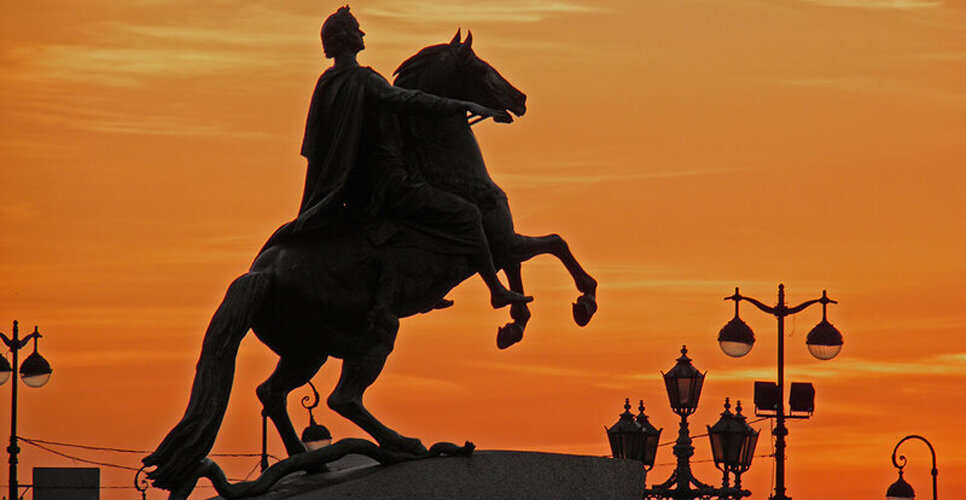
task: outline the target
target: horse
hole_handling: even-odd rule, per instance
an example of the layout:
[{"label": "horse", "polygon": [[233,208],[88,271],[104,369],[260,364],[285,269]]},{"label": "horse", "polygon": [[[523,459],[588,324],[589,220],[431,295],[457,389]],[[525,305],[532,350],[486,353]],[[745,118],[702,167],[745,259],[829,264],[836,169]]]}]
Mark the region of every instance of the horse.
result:
[{"label": "horse", "polygon": [[[505,193],[490,177],[470,123],[458,116],[445,120],[409,116],[401,118],[401,127],[408,163],[415,166],[429,183],[436,187],[456,194],[477,205],[483,217],[483,226],[490,245],[496,268],[503,270],[513,291],[524,294],[520,263],[542,254],[552,254],[563,263],[581,293],[571,310],[578,326],[586,326],[597,310],[596,295],[597,282],[582,267],[572,254],[566,241],[556,234],[535,237],[521,235],[515,232],[512,216]],[[450,43],[426,47],[402,63],[396,70],[394,84],[401,87],[420,90],[441,96],[469,100],[494,109],[505,109],[520,117],[526,112],[526,96],[508,82],[490,65],[476,55],[472,48],[472,31],[461,43],[459,29]],[[513,321],[498,329],[497,348],[504,349],[521,340],[531,315],[526,302],[510,306]],[[454,149],[460,150],[461,155],[452,155]]]},{"label": "horse", "polygon": [[[187,498],[212,447],[227,408],[239,345],[249,331],[280,357],[274,372],[255,390],[265,414],[272,420],[290,457],[306,452],[286,410],[287,394],[310,381],[330,356],[343,359],[341,377],[326,402],[329,407],[367,432],[387,451],[425,457],[429,453],[419,439],[403,436],[376,419],[362,404],[363,393],[378,377],[395,343],[400,318],[426,312],[444,303],[447,292],[474,274],[465,256],[432,253],[419,246],[416,231],[401,235],[407,244],[395,244],[393,238],[376,248],[359,224],[348,220],[335,222],[325,230],[267,245],[258,255],[247,273],[233,280],[206,331],[186,412],[153,453],[142,460],[146,467],[156,467],[147,474],[154,486],[171,491],[171,498]],[[435,124],[417,119],[401,121],[405,154],[412,168],[422,172],[428,182],[456,193],[479,206],[496,265],[504,271],[513,290],[523,293],[520,263],[544,252],[558,257],[571,274],[581,295],[573,307],[575,322],[585,326],[596,310],[596,281],[581,268],[560,236],[529,237],[516,234],[504,192],[491,180],[465,115]],[[526,111],[525,96],[472,51],[472,34],[461,42],[459,31],[449,43],[426,47],[403,63],[396,72],[398,84],[455,99],[469,100],[521,116]],[[524,303],[511,306],[511,322],[498,330],[498,347],[505,348],[520,339],[531,313]],[[372,307],[386,299],[391,314],[372,315]]]}]

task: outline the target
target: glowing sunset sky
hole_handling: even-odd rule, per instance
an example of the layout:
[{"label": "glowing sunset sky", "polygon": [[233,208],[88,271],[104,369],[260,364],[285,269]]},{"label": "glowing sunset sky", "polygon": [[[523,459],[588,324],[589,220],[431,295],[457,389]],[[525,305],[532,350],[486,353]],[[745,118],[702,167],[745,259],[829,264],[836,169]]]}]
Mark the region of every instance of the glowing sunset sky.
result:
[{"label": "glowing sunset sky", "polygon": [[[959,424],[966,409],[966,172],[966,2],[959,0],[372,0],[350,4],[368,36],[360,61],[385,75],[421,47],[450,40],[457,27],[473,30],[475,51],[529,96],[529,113],[510,126],[486,122],[474,127],[492,176],[507,191],[520,233],[560,233],[599,284],[600,313],[586,329],[574,326],[568,305],[577,295],[562,266],[545,256],[523,266],[527,291],[536,297],[525,341],[504,352],[495,349],[495,332],[509,315],[488,309],[481,280],[472,279],[449,294],[457,307],[404,321],[394,354],[365,400],[375,415],[401,432],[431,442],[472,440],[482,449],[517,449],[598,455],[609,453],[602,428],[615,422],[624,398],[645,399],[651,421],[671,437],[677,427],[660,379],[686,343],[697,368],[709,370],[701,405],[691,421],[695,435],[717,419],[725,395],[752,404],[752,381],[774,378],[775,320],[743,305],[742,316],[757,333],[758,344],[746,359],[727,359],[715,342],[717,331],[731,316],[733,288],[772,304],[781,281],[792,305],[828,293],[841,304],[830,307],[829,318],[845,335],[844,352],[830,363],[810,358],[803,339],[822,314],[814,307],[787,322],[788,381],[812,381],[818,390],[814,418],[790,423],[787,470],[789,495],[800,500],[881,498],[896,476],[889,459],[894,445],[904,434],[924,434],[937,447],[941,498],[966,489],[966,440]],[[306,166],[298,154],[308,102],[317,76],[326,67],[317,38],[321,22],[340,3],[296,1],[36,0],[4,4],[0,38],[0,332],[19,319],[24,334],[40,325],[40,349],[55,371],[47,387],[21,390],[20,434],[31,438],[150,451],[182,415],[205,327],[232,278],[244,272],[269,233],[296,214]],[[275,356],[250,335],[242,345],[233,395],[215,452],[258,452],[260,419],[253,389],[274,367]],[[928,452],[910,443],[907,478],[922,498],[929,495]],[[760,457],[743,479],[755,499],[768,498],[773,462]],[[32,466],[71,466],[72,462],[23,444],[20,479],[28,483]],[[339,437],[363,435],[355,426],[323,408],[316,416]],[[141,456],[62,450],[85,458],[136,467]],[[314,381],[323,392],[331,391],[340,363],[331,359]],[[230,477],[245,477],[256,459],[223,459]],[[132,473],[103,469],[102,485],[129,486]],[[295,391],[289,405],[298,429],[308,421]],[[0,430],[7,426],[9,388],[0,388]],[[704,483],[721,480],[709,463],[694,465]],[[102,499],[134,498],[132,490],[104,490]],[[708,442],[697,438],[695,460],[710,459]],[[647,483],[664,481],[672,468],[658,465]],[[669,448],[660,449],[658,463],[674,461]],[[284,450],[273,433],[270,452],[280,456]],[[758,452],[772,451],[763,433]],[[202,486],[192,499],[213,494]]]}]

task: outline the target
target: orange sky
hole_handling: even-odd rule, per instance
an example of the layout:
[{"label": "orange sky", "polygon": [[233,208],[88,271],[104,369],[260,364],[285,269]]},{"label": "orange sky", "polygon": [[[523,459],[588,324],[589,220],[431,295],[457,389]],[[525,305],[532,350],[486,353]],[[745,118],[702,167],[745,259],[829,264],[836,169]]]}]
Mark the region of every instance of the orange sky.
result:
[{"label": "orange sky", "polygon": [[[367,394],[367,405],[386,423],[427,442],[473,440],[479,447],[606,455],[602,426],[614,423],[624,397],[645,398],[652,421],[671,435],[676,425],[660,381],[684,343],[707,378],[701,406],[690,422],[696,434],[715,421],[725,395],[751,403],[752,380],[774,378],[775,320],[743,306],[743,317],[758,334],[752,354],[736,361],[721,354],[714,337],[733,311],[722,299],[740,285],[742,292],[773,304],[779,281],[793,304],[828,293],[841,304],[830,309],[830,319],[845,335],[845,349],[833,362],[810,358],[803,338],[821,316],[815,307],[787,323],[788,380],[814,382],[818,393],[814,418],[790,423],[787,470],[789,495],[802,499],[880,498],[896,476],[888,457],[904,434],[925,434],[939,453],[940,497],[966,489],[966,440],[958,424],[966,407],[965,223],[966,3],[960,0],[546,0],[506,1],[375,0],[352,3],[369,45],[359,59],[385,75],[422,46],[448,41],[458,26],[473,29],[476,51],[529,96],[529,113],[509,127],[487,121],[475,128],[492,176],[508,192],[518,230],[526,234],[560,233],[600,284],[598,317],[582,330],[568,316],[575,292],[561,265],[544,256],[523,267],[534,314],[523,343],[498,352],[493,337],[508,315],[488,309],[481,280],[470,280],[450,294],[457,307],[405,321],[385,373]],[[319,24],[337,2],[140,0],[136,2],[35,0],[5,4],[0,29],[0,329],[9,335],[12,319],[46,333],[40,348],[55,370],[47,387],[21,390],[21,434],[38,439],[151,450],[182,414],[204,330],[229,281],[243,272],[270,231],[296,214],[305,167],[298,153],[307,105],[317,75],[325,66],[317,40]],[[243,344],[233,397],[215,452],[255,452],[259,445],[259,417],[253,389],[274,366],[274,356],[251,335]],[[929,494],[927,451],[913,442],[906,476],[923,498]],[[767,499],[773,463],[759,458],[743,481],[756,498]],[[24,445],[19,475],[28,483],[32,466],[70,466],[71,462]],[[324,409],[318,415],[337,437],[362,435],[354,426]],[[136,466],[140,456],[73,452],[85,458]],[[340,363],[333,359],[315,379],[322,391],[330,391]],[[230,477],[245,476],[255,459],[223,460]],[[103,485],[127,486],[131,474],[104,469]],[[721,479],[709,464],[697,464],[694,470],[705,483]],[[298,428],[305,424],[298,392],[289,404]],[[132,490],[105,490],[103,499],[133,498]],[[711,458],[707,440],[696,440],[696,459]],[[672,470],[659,465],[648,482],[662,481]],[[674,461],[669,449],[661,448],[658,463]],[[271,453],[284,453],[274,434]]]}]

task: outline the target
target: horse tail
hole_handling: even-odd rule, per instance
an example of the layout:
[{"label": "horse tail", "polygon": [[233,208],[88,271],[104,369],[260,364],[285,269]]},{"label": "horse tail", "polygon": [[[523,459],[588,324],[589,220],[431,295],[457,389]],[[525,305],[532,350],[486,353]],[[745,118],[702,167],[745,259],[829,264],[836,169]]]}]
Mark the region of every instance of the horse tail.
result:
[{"label": "horse tail", "polygon": [[155,486],[172,491],[193,483],[198,478],[192,477],[201,461],[211,449],[226,410],[232,386],[238,348],[251,326],[253,314],[266,295],[271,281],[271,275],[266,273],[250,272],[236,279],[229,287],[222,303],[213,316],[205,335],[187,408],[180,422],[171,430],[153,453],[141,461],[147,466],[157,466],[148,476]]}]

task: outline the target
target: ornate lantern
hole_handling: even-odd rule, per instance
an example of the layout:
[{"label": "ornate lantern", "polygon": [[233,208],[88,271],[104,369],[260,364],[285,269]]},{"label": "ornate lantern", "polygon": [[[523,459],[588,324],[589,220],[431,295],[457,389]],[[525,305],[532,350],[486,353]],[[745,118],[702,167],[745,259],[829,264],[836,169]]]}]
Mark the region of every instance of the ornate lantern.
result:
[{"label": "ornate lantern", "polygon": [[914,490],[910,484],[903,479],[903,472],[901,468],[899,470],[899,479],[889,487],[886,494],[886,500],[913,500],[915,496]]},{"label": "ornate lantern", "polygon": [[727,397],[724,405],[725,409],[717,423],[712,426],[708,426],[708,434],[711,445],[713,458],[716,467],[725,474],[725,480],[727,485],[727,475],[730,471],[735,474],[735,481],[736,487],[740,487],[740,475],[750,468],[759,433],[748,425],[745,418],[741,413],[740,401],[736,408],[736,413],[732,414],[730,410],[731,406]]},{"label": "ornate lantern", "polygon": [[310,424],[304,430],[301,436],[301,440],[308,451],[314,451],[330,445],[332,440],[331,432],[324,426],[316,422],[313,416],[310,415]]},{"label": "ornate lantern", "polygon": [[661,433],[663,429],[657,429],[649,422],[648,418],[644,413],[644,407],[642,399],[639,403],[639,413],[635,419],[635,421],[639,428],[642,435],[643,443],[643,452],[641,460],[646,470],[650,470],[654,464],[657,450]]},{"label": "ornate lantern", "polygon": [[675,413],[682,417],[691,414],[696,410],[705,376],[691,364],[691,359],[687,357],[687,351],[686,346],[682,346],[681,352],[682,356],[677,359],[677,364],[667,373],[662,373],[665,383],[670,405]]},{"label": "ornate lantern", "polygon": [[[625,411],[621,414],[618,422],[606,430],[613,457],[616,458],[644,461],[645,444],[646,438],[640,427],[635,421],[634,415],[630,412],[631,406],[627,397],[624,407]],[[653,464],[653,454],[650,462]]]}]

